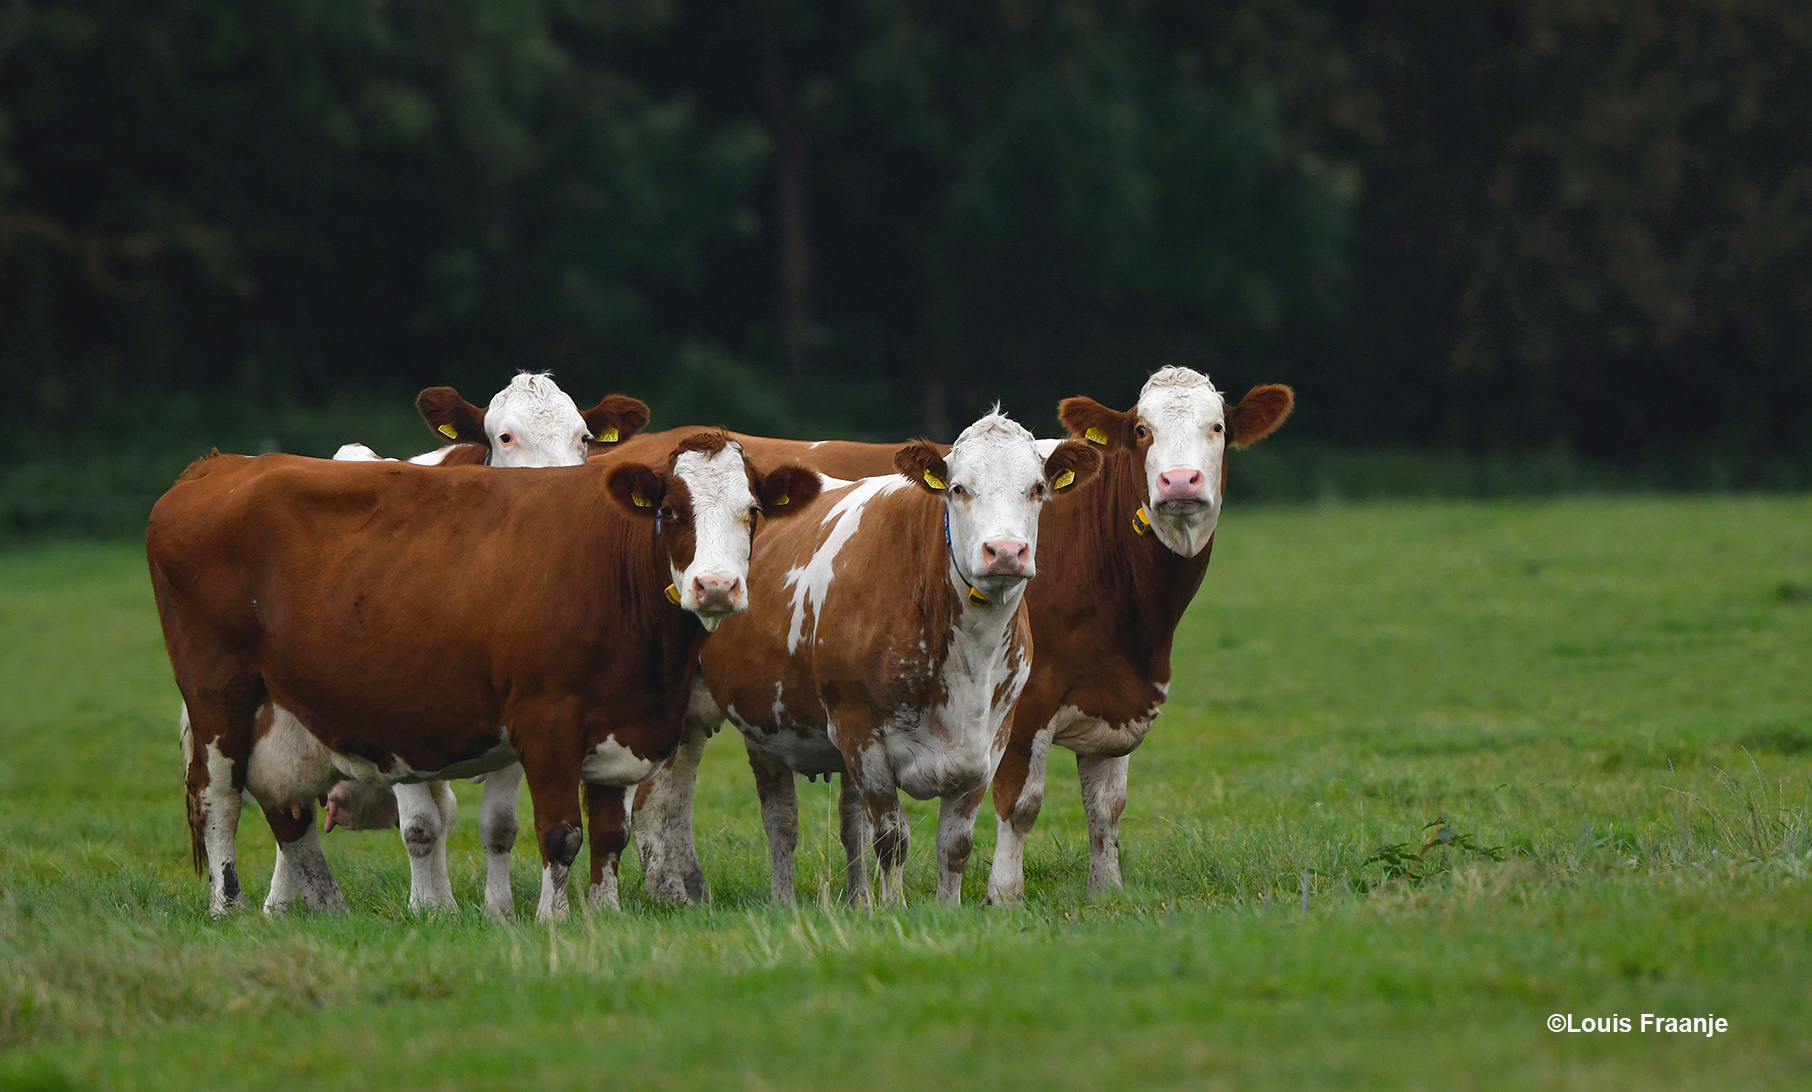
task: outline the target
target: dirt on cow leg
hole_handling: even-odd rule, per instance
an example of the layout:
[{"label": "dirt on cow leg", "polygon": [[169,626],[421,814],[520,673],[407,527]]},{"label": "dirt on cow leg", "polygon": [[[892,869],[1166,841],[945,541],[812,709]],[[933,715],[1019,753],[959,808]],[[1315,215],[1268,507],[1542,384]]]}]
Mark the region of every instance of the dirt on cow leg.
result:
[{"label": "dirt on cow leg", "polygon": [[1116,889],[1122,885],[1118,841],[1120,821],[1127,801],[1129,756],[1115,757],[1078,756],[1078,769],[1082,799],[1090,833],[1090,871],[1087,891],[1092,895]]},{"label": "dirt on cow leg", "polygon": [[655,902],[690,904],[706,901],[710,894],[697,854],[693,834],[693,799],[699,765],[711,731],[706,725],[688,716],[676,754],[652,781],[639,790],[635,799],[633,834],[642,864],[646,894]]},{"label": "dirt on cow leg", "polygon": [[628,787],[586,784],[585,793],[591,841],[590,856],[590,883],[587,900],[588,911],[595,913],[605,910],[620,911],[618,880],[621,855],[628,842],[629,834]]},{"label": "dirt on cow leg", "polygon": [[962,796],[942,797],[937,830],[938,879],[937,898],[940,904],[955,906],[961,904],[961,886],[967,863],[973,849],[973,829],[976,817],[987,790],[983,787]]},{"label": "dirt on cow leg", "polygon": [[299,898],[303,906],[312,912],[345,913],[347,906],[327,863],[319,841],[314,808],[312,804],[265,807],[263,813],[276,841],[277,863],[273,870],[272,886],[264,906],[265,913],[274,915],[288,912]]},{"label": "dirt on cow leg", "polygon": [[846,901],[850,906],[865,907],[870,903],[869,879],[866,866],[868,849],[872,836],[865,809],[862,805],[860,792],[849,773],[839,775],[840,788],[839,795],[840,838],[846,854]]},{"label": "dirt on cow leg", "polygon": [[798,837],[798,803],[794,772],[785,763],[757,749],[755,744],[745,739],[750,764],[755,779],[771,863],[771,898],[774,906],[793,907],[796,903],[794,867]]}]

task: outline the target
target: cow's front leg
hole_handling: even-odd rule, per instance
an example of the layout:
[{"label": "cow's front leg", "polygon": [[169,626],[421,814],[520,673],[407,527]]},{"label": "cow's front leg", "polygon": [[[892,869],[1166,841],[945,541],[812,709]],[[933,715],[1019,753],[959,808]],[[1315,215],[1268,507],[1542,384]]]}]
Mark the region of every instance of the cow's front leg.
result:
[{"label": "cow's front leg", "polygon": [[[1042,805],[1048,759],[1054,733],[1048,715],[1025,707],[1026,698],[1021,697],[1022,709],[1026,715],[1043,719],[1020,721],[1021,710],[1015,711],[1015,731],[994,778],[992,792],[997,818],[997,840],[990,870],[986,903],[993,905],[1012,905],[1024,900],[1024,848]],[[1020,724],[1038,723],[1036,730],[1022,731]]]},{"label": "cow's front leg", "polygon": [[869,883],[866,864],[871,833],[859,788],[849,773],[839,774],[839,797],[840,838],[846,853],[846,902],[853,906],[866,906],[870,898]]},{"label": "cow's front leg", "polygon": [[628,787],[588,784],[585,793],[591,842],[590,856],[591,878],[587,901],[588,910],[595,913],[603,910],[620,911],[618,881],[621,855],[629,839],[629,794],[632,790]]},{"label": "cow's front leg", "polygon": [[937,835],[938,874],[937,899],[942,904],[955,906],[961,904],[961,886],[967,862],[973,849],[973,829],[977,813],[987,791],[985,786],[966,794],[941,798]]},{"label": "cow's front leg", "polygon": [[[646,893],[656,902],[695,904],[709,899],[708,886],[697,855],[693,829],[693,802],[698,769],[712,730],[722,719],[714,704],[703,714],[688,713],[676,753],[654,778],[636,793],[633,833],[641,862]],[[692,708],[699,709],[702,681],[695,684]],[[707,690],[703,701],[710,703]]]},{"label": "cow's front leg", "polygon": [[564,921],[568,911],[567,883],[571,866],[583,844],[579,796],[581,746],[575,726],[565,732],[512,733],[511,741],[519,756],[529,790],[536,828],[537,840],[544,866],[536,920],[543,922]]},{"label": "cow's front leg", "polygon": [[771,874],[771,899],[775,906],[792,907],[796,903],[794,868],[798,834],[798,804],[794,772],[784,762],[759,749],[756,744],[745,738],[745,745],[756,784],[764,829],[770,854]]},{"label": "cow's front leg", "polygon": [[488,915],[497,920],[510,920],[514,909],[510,875],[510,859],[518,832],[517,808],[524,771],[520,764],[513,763],[485,776],[479,816],[479,834],[486,853],[485,909]]},{"label": "cow's front leg", "polygon": [[446,867],[446,839],[457,813],[456,804],[445,782],[437,781],[417,784],[398,784],[394,790],[398,809],[400,834],[410,857],[411,875],[410,909],[416,912],[456,908]]},{"label": "cow's front leg", "polygon": [[1088,824],[1090,840],[1090,866],[1087,892],[1092,895],[1118,888],[1122,885],[1119,857],[1119,826],[1127,800],[1129,755],[1113,757],[1078,756],[1078,769],[1082,800]]}]

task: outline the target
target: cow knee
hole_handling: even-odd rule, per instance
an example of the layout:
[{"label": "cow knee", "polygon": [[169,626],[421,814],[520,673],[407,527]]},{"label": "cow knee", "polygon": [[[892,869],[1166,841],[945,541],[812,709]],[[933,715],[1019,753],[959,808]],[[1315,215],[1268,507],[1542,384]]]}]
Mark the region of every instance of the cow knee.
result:
[{"label": "cow knee", "polygon": [[874,841],[877,860],[884,868],[903,864],[908,851],[909,830],[896,812],[890,812],[882,817],[877,825],[877,831]]},{"label": "cow knee", "polygon": [[551,827],[541,835],[541,849],[546,862],[565,868],[570,867],[577,856],[582,844],[582,831],[576,823],[566,822]]},{"label": "cow knee", "polygon": [[494,819],[487,823],[482,835],[487,850],[494,854],[508,855],[512,850],[518,835],[518,826],[515,818]]},{"label": "cow knee", "polygon": [[402,837],[411,856],[420,858],[430,855],[439,840],[440,832],[437,825],[423,815],[413,815],[402,825]]}]

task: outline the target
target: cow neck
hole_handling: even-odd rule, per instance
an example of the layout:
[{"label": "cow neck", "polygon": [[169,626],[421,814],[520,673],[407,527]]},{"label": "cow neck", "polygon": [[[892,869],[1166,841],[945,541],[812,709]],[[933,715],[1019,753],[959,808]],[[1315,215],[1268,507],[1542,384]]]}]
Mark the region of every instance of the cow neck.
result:
[{"label": "cow neck", "polygon": [[695,616],[677,607],[666,591],[673,583],[665,545],[654,520],[632,517],[618,509],[603,486],[604,474],[600,468],[596,476],[599,487],[594,500],[595,518],[604,522],[607,531],[595,555],[602,571],[598,575],[606,586],[613,586],[627,616],[641,621],[647,636],[659,635],[668,660],[682,655],[677,648],[689,645],[694,655],[708,633]]}]

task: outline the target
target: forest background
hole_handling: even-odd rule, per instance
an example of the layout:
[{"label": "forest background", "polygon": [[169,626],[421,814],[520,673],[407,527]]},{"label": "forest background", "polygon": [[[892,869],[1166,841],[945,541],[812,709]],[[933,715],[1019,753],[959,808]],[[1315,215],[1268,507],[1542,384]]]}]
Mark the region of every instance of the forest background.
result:
[{"label": "forest background", "polygon": [[1635,489],[1805,489],[1812,469],[1812,6],[1763,0],[1332,0],[907,2],[903,0],[0,0],[0,371],[15,448],[0,476],[0,535],[131,532],[180,466],[209,447],[327,454],[348,439],[409,456],[433,441],[409,408],[417,387],[450,382],[481,404],[517,369],[550,369],[581,404],[618,390],[650,401],[658,426],[714,422],[782,435],[946,438],[995,398],[1043,435],[1070,393],[1129,406],[1146,374],[1165,362],[1202,368],[1235,396],[1257,381],[1294,383],[1301,406],[1286,435],[1235,466],[1235,490],[1277,498]]}]

